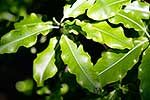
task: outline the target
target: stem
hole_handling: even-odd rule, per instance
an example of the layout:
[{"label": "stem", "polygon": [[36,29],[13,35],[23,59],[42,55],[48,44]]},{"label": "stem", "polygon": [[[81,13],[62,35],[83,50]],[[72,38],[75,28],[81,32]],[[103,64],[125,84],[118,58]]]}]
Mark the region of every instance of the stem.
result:
[{"label": "stem", "polygon": [[57,29],[59,29],[59,26],[50,26],[50,28]]},{"label": "stem", "polygon": [[150,41],[150,35],[149,34],[145,29],[144,31]]},{"label": "stem", "polygon": [[65,17],[63,17],[60,22],[61,23],[64,21]]},{"label": "stem", "polygon": [[58,25],[60,25],[60,23],[54,18],[56,17],[53,17],[53,21]]}]

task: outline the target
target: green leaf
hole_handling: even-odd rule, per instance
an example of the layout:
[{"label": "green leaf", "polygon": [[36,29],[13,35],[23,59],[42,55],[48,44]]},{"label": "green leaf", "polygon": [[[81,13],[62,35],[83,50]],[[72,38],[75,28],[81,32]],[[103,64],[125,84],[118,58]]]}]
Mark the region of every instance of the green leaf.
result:
[{"label": "green leaf", "polygon": [[123,11],[121,11],[113,18],[109,20],[111,22],[115,24],[119,24],[120,23],[124,24],[125,27],[129,28],[133,28],[138,31],[143,31],[144,30],[145,31],[146,30],[146,26],[144,24],[142,20],[137,17],[134,16],[137,16],[132,14],[134,13],[130,12],[126,13],[126,12],[122,10]]},{"label": "green leaf", "polygon": [[141,2],[136,1],[134,2],[129,5],[123,10],[120,11],[116,16],[109,20],[111,22],[115,24],[119,24],[120,23],[124,24],[125,27],[129,28],[133,28],[138,31],[141,31],[146,32],[146,26],[143,22],[142,19],[146,19],[149,18],[150,15],[149,8],[148,4]]},{"label": "green leaf", "polygon": [[150,73],[149,75],[150,71],[150,46],[146,49],[147,50],[143,52],[142,61],[142,62],[139,68],[139,78],[141,81],[140,85],[140,89],[142,100],[150,100],[150,95],[149,97],[150,91],[150,75],[149,77]]},{"label": "green leaf", "polygon": [[34,60],[33,71],[33,76],[36,81],[38,85],[39,86],[43,85],[43,82],[47,79],[52,77],[56,74],[57,70],[57,67],[55,65],[55,52],[54,48],[55,48],[57,42],[56,38],[52,38],[50,41],[49,46],[42,52],[38,54],[36,59]]},{"label": "green leaf", "polygon": [[70,5],[65,5],[64,10],[64,15],[63,19],[66,18],[70,17],[74,17],[74,18],[86,12],[84,11],[91,6],[94,2],[96,0],[77,0],[72,6]]},{"label": "green leaf", "polygon": [[19,22],[14,24],[15,28],[19,28],[23,26],[24,25],[33,25],[43,21],[41,21],[41,18],[37,17],[36,14],[33,13],[29,16],[25,16],[23,20]]},{"label": "green leaf", "polygon": [[81,26],[82,30],[86,32],[87,33],[87,37],[88,39],[92,39],[97,42],[104,44],[104,43],[108,45],[109,47],[114,48],[120,49],[131,48],[133,47],[133,43],[131,38],[129,38],[125,37],[124,32],[123,34],[123,29],[120,27],[116,28],[112,28],[109,24],[106,23],[108,22],[101,22],[93,24],[84,22],[84,21],[81,22],[77,20],[77,25]]},{"label": "green leaf", "polygon": [[29,47],[33,46],[36,42],[37,38],[37,35],[41,33],[44,35],[45,35],[53,28],[52,23],[53,22],[42,22],[40,18],[38,18],[35,14],[31,14],[31,15],[27,17],[22,21],[18,23],[15,24],[15,30],[13,30],[3,36],[2,37],[0,41],[0,54],[7,53],[13,53],[17,51],[20,46]]},{"label": "green leaf", "polygon": [[141,20],[141,18],[144,19],[149,19],[150,15],[150,13],[149,8],[150,4],[149,4],[145,2],[135,1],[125,7],[124,11],[126,12],[130,12],[135,13],[133,14],[137,16],[135,17],[139,17]]},{"label": "green leaf", "polygon": [[100,84],[97,78],[96,74],[93,70],[93,65],[90,60],[90,56],[86,53],[83,51],[83,47],[81,45],[77,48],[76,44],[72,41],[66,36],[63,35],[61,38],[60,43],[61,48],[62,52],[62,55],[61,56],[65,64],[67,64],[69,72],[76,75],[77,81],[80,85],[86,88],[90,91],[96,93],[99,91],[95,91],[100,88]]},{"label": "green leaf", "polygon": [[102,56],[97,62],[94,67],[95,71],[97,71],[102,86],[104,86],[110,83],[115,82],[121,79],[126,75],[127,71],[131,69],[137,62],[139,59],[139,55],[140,57],[141,53],[145,47],[145,46],[148,42],[148,40],[146,39],[142,41],[141,41],[133,48],[128,52],[126,53],[122,53],[108,52],[104,52],[102,55]]},{"label": "green leaf", "polygon": [[107,19],[113,16],[121,10],[123,4],[125,4],[129,2],[131,0],[96,0],[96,2],[92,7],[88,9],[87,13],[88,17],[89,17],[95,20],[102,20]]},{"label": "green leaf", "polygon": [[74,33],[74,34],[78,35],[78,30],[81,28],[79,26],[75,25],[75,20],[71,21],[68,20],[64,22],[63,29],[62,30],[64,34]]}]

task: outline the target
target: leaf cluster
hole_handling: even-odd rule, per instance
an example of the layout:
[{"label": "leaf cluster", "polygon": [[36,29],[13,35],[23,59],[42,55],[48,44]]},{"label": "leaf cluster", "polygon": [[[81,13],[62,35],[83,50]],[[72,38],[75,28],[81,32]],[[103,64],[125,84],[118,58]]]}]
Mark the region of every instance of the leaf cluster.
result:
[{"label": "leaf cluster", "polygon": [[[128,76],[129,70],[131,70],[136,66],[138,66],[138,77],[137,77],[140,81],[139,91],[143,100],[147,100],[150,99],[148,95],[150,93],[149,89],[150,85],[148,74],[150,65],[149,63],[150,53],[149,55],[150,50],[149,41],[150,37],[148,28],[150,24],[146,24],[149,23],[150,16],[149,5],[148,3],[139,1],[139,0],[131,2],[130,0],[76,0],[72,5],[67,3],[64,7],[63,17],[60,22],[56,21],[55,17],[52,21],[43,22],[40,17],[33,13],[27,16],[21,21],[14,24],[15,28],[1,37],[0,42],[0,54],[9,53],[15,53],[19,47],[23,46],[28,48],[33,46],[36,44],[38,35],[41,34],[45,36],[52,33],[52,37],[49,40],[49,44],[47,48],[43,51],[37,54],[37,56],[33,63],[33,76],[38,86],[43,86],[45,81],[50,78],[59,77],[59,81],[61,81],[63,75],[61,74],[67,73],[75,75],[76,81],[81,87],[86,89],[90,92],[94,94],[98,95],[97,100],[121,100],[122,95],[126,95],[129,90],[127,85],[123,83],[124,78]],[[86,40],[94,42],[99,44],[103,46],[105,50],[100,51],[99,57],[94,63],[90,60],[94,58],[92,57],[89,51],[97,52],[99,51],[94,51],[94,48],[88,48],[87,52],[85,46],[86,42],[82,41],[80,37],[84,37]],[[67,91],[68,87],[63,84],[61,89],[59,85],[59,92],[63,91],[62,95]],[[59,30],[60,34],[59,35],[55,34],[52,30]],[[113,87],[109,92],[106,88],[108,87]],[[61,96],[57,91],[56,95]],[[126,31],[127,28],[130,31]],[[138,34],[138,36],[134,35]]]}]

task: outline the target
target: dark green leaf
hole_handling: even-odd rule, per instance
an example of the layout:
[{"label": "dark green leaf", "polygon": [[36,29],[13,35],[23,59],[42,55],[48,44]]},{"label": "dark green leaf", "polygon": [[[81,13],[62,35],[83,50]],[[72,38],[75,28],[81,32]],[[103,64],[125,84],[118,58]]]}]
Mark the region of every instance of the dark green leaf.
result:
[{"label": "dark green leaf", "polygon": [[142,61],[142,62],[139,68],[139,77],[141,81],[140,85],[140,89],[142,100],[150,100],[150,75],[149,77],[150,73],[149,75],[150,71],[150,46],[146,49],[147,50],[143,52]]}]

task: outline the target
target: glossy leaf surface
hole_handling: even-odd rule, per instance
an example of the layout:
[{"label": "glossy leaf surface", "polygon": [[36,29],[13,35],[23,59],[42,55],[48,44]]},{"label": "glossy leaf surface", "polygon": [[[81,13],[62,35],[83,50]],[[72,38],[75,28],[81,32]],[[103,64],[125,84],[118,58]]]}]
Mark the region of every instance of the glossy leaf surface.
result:
[{"label": "glossy leaf surface", "polygon": [[150,45],[149,48],[148,47],[144,53],[143,51],[142,62],[139,68],[139,77],[141,81],[140,85],[140,89],[142,100],[149,100],[150,98],[149,93],[150,95],[150,73],[149,75],[150,71]]},{"label": "glossy leaf surface", "polygon": [[103,86],[104,86],[110,83],[115,82],[121,79],[126,75],[127,71],[131,69],[137,62],[141,53],[143,50],[145,46],[143,45],[145,44],[149,41],[147,40],[145,40],[143,41],[135,46],[135,47],[128,52],[126,53],[121,53],[109,52],[105,52],[103,53],[102,58],[100,58],[97,62],[94,67],[95,71],[97,71],[99,76],[100,81],[102,85]]},{"label": "glossy leaf surface", "polygon": [[131,38],[129,38],[125,37],[124,32],[123,34],[123,29],[120,27],[116,28],[112,28],[109,24],[106,23],[108,22],[101,22],[93,24],[84,22],[77,21],[77,25],[81,26],[82,30],[86,32],[87,33],[87,37],[88,39],[92,39],[97,42],[108,45],[109,47],[114,48],[123,49],[127,48],[131,48],[133,47],[133,43]]},{"label": "glossy leaf surface", "polygon": [[50,22],[42,22],[40,18],[38,18],[35,14],[31,14],[31,15],[27,17],[22,21],[15,24],[15,30],[13,30],[3,36],[2,37],[0,41],[0,54],[7,53],[13,53],[17,51],[20,46],[30,47],[34,45],[35,44],[37,39],[37,35],[41,33],[44,35],[46,35],[50,30],[51,28],[52,30],[52,23]]},{"label": "glossy leaf surface", "polygon": [[133,12],[136,16],[137,17],[144,19],[148,19],[150,17],[150,13],[149,8],[150,4],[149,4],[145,2],[135,1],[125,7],[124,11],[127,12]]},{"label": "glossy leaf surface", "polygon": [[70,5],[66,5],[64,8],[64,18],[73,17],[75,18],[76,17],[86,12],[84,11],[89,8],[94,2],[96,0],[77,0],[72,6]]},{"label": "glossy leaf surface", "polygon": [[107,19],[113,16],[117,13],[119,12],[122,7],[123,4],[125,4],[131,0],[96,0],[96,2],[92,7],[88,9],[87,13],[88,17],[89,17],[95,20],[102,20]]},{"label": "glossy leaf surface", "polygon": [[112,21],[110,22],[117,24],[121,23],[124,24],[125,27],[129,28],[133,28],[138,31],[144,31],[144,32],[146,31],[146,27],[142,20],[142,19],[146,19],[149,18],[150,15],[149,8],[148,4],[136,1],[134,2],[129,5],[123,10],[122,10],[113,18],[108,21]]},{"label": "glossy leaf surface", "polygon": [[51,40],[50,38],[50,42],[49,45],[45,50],[38,54],[36,59],[34,60],[33,71],[33,76],[36,81],[38,85],[39,86],[43,85],[44,81],[49,78],[53,77],[56,73],[57,71],[57,67],[55,65],[55,59],[54,55],[55,57],[55,52],[54,48],[55,48],[57,42],[56,38],[52,38]]},{"label": "glossy leaf surface", "polygon": [[83,47],[81,45],[77,48],[76,44],[71,41],[68,37],[63,35],[61,38],[60,43],[61,48],[62,52],[62,55],[61,56],[65,64],[67,64],[69,72],[76,75],[77,82],[82,86],[86,88],[90,91],[96,93],[94,92],[98,92],[96,90],[100,88],[100,83],[99,83],[96,75],[92,68],[93,66],[93,65],[90,60],[90,56],[86,53],[83,51]]}]

